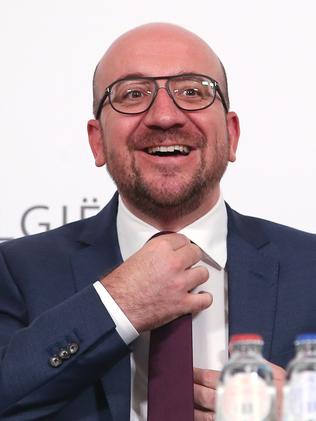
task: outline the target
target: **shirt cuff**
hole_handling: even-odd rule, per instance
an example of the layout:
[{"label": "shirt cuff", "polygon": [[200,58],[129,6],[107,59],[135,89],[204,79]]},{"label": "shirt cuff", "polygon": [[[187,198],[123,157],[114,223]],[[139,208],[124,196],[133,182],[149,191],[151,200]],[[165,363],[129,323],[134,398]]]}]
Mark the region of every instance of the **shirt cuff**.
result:
[{"label": "shirt cuff", "polygon": [[116,330],[126,344],[128,345],[136,339],[140,335],[118,305],[100,281],[96,281],[93,285],[100,298],[106,309],[110,315],[116,326]]}]

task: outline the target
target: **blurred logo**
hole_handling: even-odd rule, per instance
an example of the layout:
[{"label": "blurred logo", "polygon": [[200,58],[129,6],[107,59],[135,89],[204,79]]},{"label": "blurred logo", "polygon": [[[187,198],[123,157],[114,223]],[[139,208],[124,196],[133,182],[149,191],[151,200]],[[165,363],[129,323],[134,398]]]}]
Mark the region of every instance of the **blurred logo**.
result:
[{"label": "blurred logo", "polygon": [[[95,215],[100,209],[97,198],[93,198],[90,202],[87,198],[83,198],[78,211],[70,220],[70,211],[68,205],[62,205],[59,209],[53,206],[49,206],[44,204],[40,204],[29,206],[26,210],[22,212],[19,224],[21,235],[16,236],[26,236],[41,232],[49,231],[51,229],[68,223],[76,219],[83,219]],[[4,235],[0,231],[0,242],[11,240],[15,238],[15,235],[10,236]]]}]

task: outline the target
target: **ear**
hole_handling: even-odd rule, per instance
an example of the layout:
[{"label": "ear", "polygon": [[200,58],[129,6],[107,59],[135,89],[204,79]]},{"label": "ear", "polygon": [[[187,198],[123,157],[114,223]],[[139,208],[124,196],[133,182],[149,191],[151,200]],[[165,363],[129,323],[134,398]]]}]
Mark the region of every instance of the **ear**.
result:
[{"label": "ear", "polygon": [[90,119],[87,124],[87,128],[89,140],[90,147],[94,156],[95,160],[95,164],[98,168],[106,164],[106,156],[104,148],[104,144],[99,120]]},{"label": "ear", "polygon": [[228,112],[226,116],[227,122],[227,126],[229,141],[230,147],[229,156],[229,160],[233,163],[236,159],[236,154],[240,133],[239,118],[235,112]]}]

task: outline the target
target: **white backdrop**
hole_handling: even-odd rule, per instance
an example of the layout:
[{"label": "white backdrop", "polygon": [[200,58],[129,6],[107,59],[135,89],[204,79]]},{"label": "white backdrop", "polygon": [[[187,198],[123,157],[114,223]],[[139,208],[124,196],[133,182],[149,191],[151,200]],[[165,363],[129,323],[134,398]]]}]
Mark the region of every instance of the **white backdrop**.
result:
[{"label": "white backdrop", "polygon": [[289,0],[226,0],[221,1],[203,0],[175,2],[164,0],[158,2],[118,0],[114,2],[102,0],[0,0],[0,50],[1,54],[0,101],[0,177],[1,183],[0,236],[1,240],[42,231],[94,213],[108,201],[115,189],[105,170],[96,168],[88,146],[85,123],[91,116],[91,80],[95,64],[115,37],[134,26],[152,21],[167,21],[182,25],[197,33],[210,43],[225,64],[229,79],[232,108],[239,113],[242,132],[237,162],[230,165],[222,185],[225,199],[237,210],[316,233],[314,186],[316,145],[315,139],[316,61],[315,45],[316,33],[316,3],[312,0],[293,1]]}]

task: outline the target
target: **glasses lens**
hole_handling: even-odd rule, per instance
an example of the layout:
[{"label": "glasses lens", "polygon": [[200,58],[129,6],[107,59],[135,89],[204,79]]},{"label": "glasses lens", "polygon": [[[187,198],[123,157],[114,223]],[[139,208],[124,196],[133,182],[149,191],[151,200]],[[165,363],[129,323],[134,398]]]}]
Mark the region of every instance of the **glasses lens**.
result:
[{"label": "glasses lens", "polygon": [[155,89],[155,85],[153,81],[145,79],[133,79],[127,80],[119,81],[113,85],[111,89],[110,98],[113,108],[120,112],[133,114],[136,113],[140,113],[146,110],[149,106],[152,100],[154,91]]},{"label": "glasses lens", "polygon": [[209,106],[214,102],[216,91],[215,85],[212,80],[202,76],[196,75],[191,75],[189,76],[179,76],[173,78],[169,80],[169,88],[170,92],[178,106],[186,110],[195,110],[202,109]]}]

